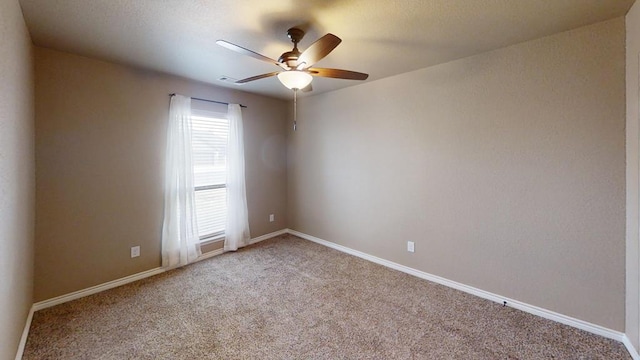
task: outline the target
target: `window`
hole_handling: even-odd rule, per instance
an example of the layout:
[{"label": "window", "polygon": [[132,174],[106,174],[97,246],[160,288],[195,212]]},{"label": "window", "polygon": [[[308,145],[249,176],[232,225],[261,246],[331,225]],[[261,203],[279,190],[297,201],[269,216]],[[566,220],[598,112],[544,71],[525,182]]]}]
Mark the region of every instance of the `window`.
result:
[{"label": "window", "polygon": [[215,240],[224,237],[227,212],[226,205],[226,153],[229,130],[229,124],[226,114],[199,110],[192,110],[192,140],[196,213],[198,228],[198,234],[201,241]]}]

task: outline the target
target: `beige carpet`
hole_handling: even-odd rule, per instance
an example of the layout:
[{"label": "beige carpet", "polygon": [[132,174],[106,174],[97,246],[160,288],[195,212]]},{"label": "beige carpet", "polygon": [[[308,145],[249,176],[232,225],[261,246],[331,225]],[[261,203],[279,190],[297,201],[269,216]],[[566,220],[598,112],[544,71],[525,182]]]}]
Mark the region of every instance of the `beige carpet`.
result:
[{"label": "beige carpet", "polygon": [[491,302],[347,255],[289,235],[284,235],[236,252],[226,254],[144,280],[37,312],[34,316],[23,359],[630,359],[622,344]]}]

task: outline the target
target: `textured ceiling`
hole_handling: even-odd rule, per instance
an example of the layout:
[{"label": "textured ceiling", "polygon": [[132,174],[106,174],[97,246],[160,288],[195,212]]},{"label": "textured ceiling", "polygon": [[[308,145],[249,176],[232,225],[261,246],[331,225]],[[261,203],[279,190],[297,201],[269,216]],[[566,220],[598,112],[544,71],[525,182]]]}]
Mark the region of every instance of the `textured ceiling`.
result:
[{"label": "textured ceiling", "polygon": [[[36,45],[177,75],[213,84],[281,98],[290,98],[292,94],[273,77],[238,86],[218,80],[222,75],[238,79],[278,70],[275,66],[238,54],[214,44],[217,39],[223,39],[277,59],[280,54],[292,48],[285,31],[291,26],[303,26],[308,32],[300,44],[301,51],[328,31],[342,38],[342,43],[327,57],[318,63],[318,67],[339,68],[369,73],[369,81],[418,69],[624,15],[635,0],[322,0],[68,0],[62,1],[40,0],[19,0],[33,41]],[[314,94],[358,84],[358,81],[313,78]]]}]

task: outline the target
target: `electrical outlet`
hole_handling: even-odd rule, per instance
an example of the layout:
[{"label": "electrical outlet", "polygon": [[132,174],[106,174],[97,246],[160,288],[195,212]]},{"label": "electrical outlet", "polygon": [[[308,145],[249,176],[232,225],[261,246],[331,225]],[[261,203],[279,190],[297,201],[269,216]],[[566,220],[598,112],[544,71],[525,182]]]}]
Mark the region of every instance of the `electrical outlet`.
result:
[{"label": "electrical outlet", "polygon": [[270,222],[274,222],[275,219],[274,214],[270,214],[269,216],[269,220]]},{"label": "electrical outlet", "polygon": [[414,242],[410,241],[408,241],[407,244],[407,251],[412,253],[415,252],[415,246]]},{"label": "electrical outlet", "polygon": [[140,256],[140,246],[133,246],[135,247],[131,247],[131,258],[138,257]]}]

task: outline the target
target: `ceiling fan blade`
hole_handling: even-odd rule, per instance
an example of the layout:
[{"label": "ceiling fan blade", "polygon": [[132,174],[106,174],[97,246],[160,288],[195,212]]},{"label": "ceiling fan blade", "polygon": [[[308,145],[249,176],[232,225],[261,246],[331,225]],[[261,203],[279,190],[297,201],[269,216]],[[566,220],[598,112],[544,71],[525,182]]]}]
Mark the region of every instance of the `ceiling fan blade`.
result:
[{"label": "ceiling fan blade", "polygon": [[333,78],[355,80],[366,80],[369,75],[365,73],[339,69],[317,68],[310,68],[306,70],[312,75],[316,76]]},{"label": "ceiling fan blade", "polygon": [[250,56],[259,60],[271,63],[284,69],[289,71],[289,67],[285,64],[281,63],[274,59],[265,56],[245,48],[223,40],[217,40],[216,43],[221,46],[244,55]]},{"label": "ceiling fan blade", "polygon": [[242,84],[253,81],[257,80],[274,76],[278,74],[280,72],[270,72],[272,73],[267,73],[251,77],[236,81],[235,83],[238,84]]},{"label": "ceiling fan blade", "polygon": [[309,92],[313,91],[313,89],[312,84],[310,84],[301,90],[304,92]]},{"label": "ceiling fan blade", "polygon": [[297,60],[298,64],[305,64],[303,68],[307,68],[313,65],[322,59],[330,53],[333,49],[339,45],[342,40],[338,37],[330,33],[328,33],[309,46],[299,57]]}]

